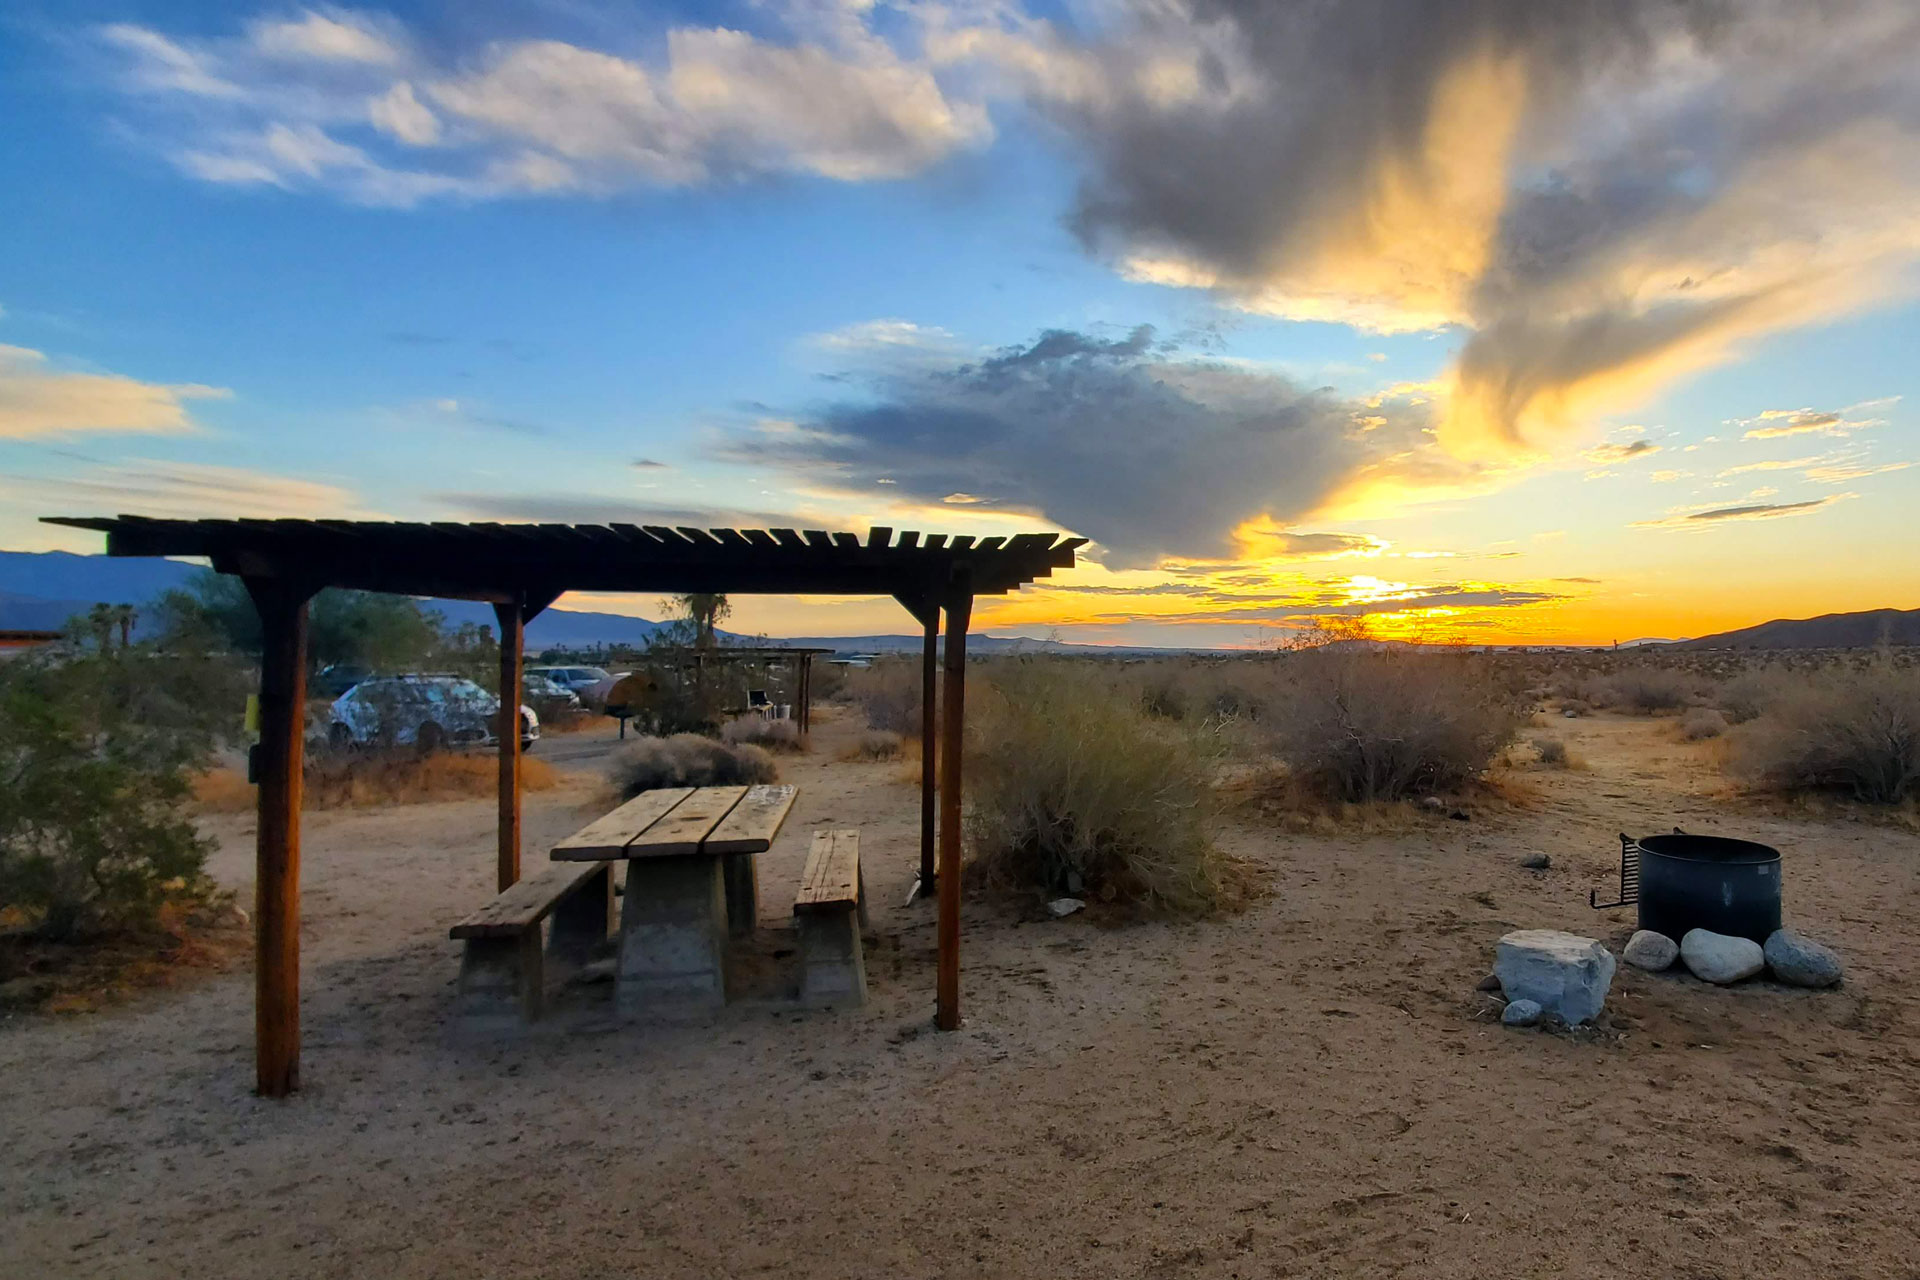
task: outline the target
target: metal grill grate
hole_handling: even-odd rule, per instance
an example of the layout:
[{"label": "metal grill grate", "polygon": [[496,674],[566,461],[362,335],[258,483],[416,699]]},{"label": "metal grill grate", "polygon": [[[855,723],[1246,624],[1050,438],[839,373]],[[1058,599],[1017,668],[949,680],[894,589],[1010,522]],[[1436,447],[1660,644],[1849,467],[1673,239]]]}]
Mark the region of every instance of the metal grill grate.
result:
[{"label": "metal grill grate", "polygon": [[1622,832],[1620,838],[1622,846],[1619,895],[1617,901],[1603,904],[1597,901],[1597,890],[1590,890],[1590,907],[1598,910],[1638,904],[1640,889],[1640,866],[1641,850],[1636,840]]}]

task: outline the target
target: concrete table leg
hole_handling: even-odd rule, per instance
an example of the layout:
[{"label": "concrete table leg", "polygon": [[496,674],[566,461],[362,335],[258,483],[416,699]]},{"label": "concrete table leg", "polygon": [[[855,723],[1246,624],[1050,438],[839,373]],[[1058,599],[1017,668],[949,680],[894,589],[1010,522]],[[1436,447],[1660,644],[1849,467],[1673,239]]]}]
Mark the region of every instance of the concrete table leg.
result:
[{"label": "concrete table leg", "polygon": [[802,1003],[812,1006],[833,1004],[858,1006],[865,1003],[867,993],[862,942],[858,913],[851,907],[843,911],[799,914],[796,918],[803,966]]},{"label": "concrete table leg", "polygon": [[551,917],[547,954],[550,959],[571,967],[583,965],[593,958],[593,954],[611,935],[615,923],[612,867],[609,863],[557,904]]},{"label": "concrete table leg", "polygon": [[630,859],[628,866],[615,994],[616,1009],[623,1015],[721,1007],[726,999],[725,961],[727,919],[722,857],[706,855]]},{"label": "concrete table leg", "polygon": [[531,929],[514,937],[466,938],[456,997],[456,1015],[468,1026],[515,1025],[535,1021],[541,1013],[543,992],[542,953],[538,929]]},{"label": "concrete table leg", "polygon": [[756,931],[758,923],[757,910],[758,906],[757,863],[753,854],[724,855],[724,868],[727,916],[731,933],[735,936],[749,936]]}]

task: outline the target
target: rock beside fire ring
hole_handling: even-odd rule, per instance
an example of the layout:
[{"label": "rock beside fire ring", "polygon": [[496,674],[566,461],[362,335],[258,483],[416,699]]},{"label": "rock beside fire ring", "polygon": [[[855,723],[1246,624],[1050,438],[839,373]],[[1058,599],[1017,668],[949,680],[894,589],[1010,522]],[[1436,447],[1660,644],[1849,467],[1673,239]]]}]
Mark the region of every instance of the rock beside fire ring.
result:
[{"label": "rock beside fire ring", "polygon": [[1601,1012],[1617,964],[1611,953],[1597,940],[1554,930],[1519,930],[1503,936],[1497,944],[1494,972],[1508,1001],[1530,1000],[1538,1004],[1545,1015],[1557,1017],[1574,1026],[1591,1020]]},{"label": "rock beside fire ring", "polygon": [[1787,929],[1782,929],[1769,936],[1763,948],[1765,960],[1777,980],[1790,985],[1815,988],[1830,987],[1842,982],[1843,966],[1837,954],[1825,946]]},{"label": "rock beside fire ring", "polygon": [[1687,968],[1698,978],[1717,985],[1730,985],[1760,973],[1767,966],[1762,945],[1747,938],[1725,935],[1694,928],[1681,939],[1680,955]]},{"label": "rock beside fire ring", "polygon": [[1660,972],[1669,968],[1680,955],[1679,945],[1666,935],[1650,930],[1639,930],[1634,933],[1623,949],[1622,957],[1627,963],[1651,972]]}]

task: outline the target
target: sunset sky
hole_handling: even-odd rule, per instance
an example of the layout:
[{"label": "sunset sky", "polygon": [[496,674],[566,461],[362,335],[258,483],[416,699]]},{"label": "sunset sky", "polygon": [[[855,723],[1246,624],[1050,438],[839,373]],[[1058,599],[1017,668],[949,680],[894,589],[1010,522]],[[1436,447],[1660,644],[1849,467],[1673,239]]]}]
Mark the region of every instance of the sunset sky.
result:
[{"label": "sunset sky", "polygon": [[[100,550],[99,536],[36,524],[41,514],[267,515],[1070,532],[1092,538],[1082,569],[978,612],[983,629],[1097,643],[1259,645],[1329,614],[1367,613],[1382,634],[1561,644],[1694,635],[1774,618],[1920,602],[1920,7],[1907,0],[1717,3],[1353,0],[1343,3],[754,0],[736,4],[428,1],[380,8],[10,0],[0,30],[0,548]],[[910,630],[892,601],[739,600],[734,629],[796,635]],[[561,606],[658,615],[655,599],[572,595]]]}]

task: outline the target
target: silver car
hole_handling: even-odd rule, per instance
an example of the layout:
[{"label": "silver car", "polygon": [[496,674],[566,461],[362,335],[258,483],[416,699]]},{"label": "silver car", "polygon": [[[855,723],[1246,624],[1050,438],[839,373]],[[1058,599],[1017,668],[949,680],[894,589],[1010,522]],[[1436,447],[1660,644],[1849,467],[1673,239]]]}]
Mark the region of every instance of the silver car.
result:
[{"label": "silver car", "polygon": [[[328,743],[334,748],[411,746],[424,754],[450,746],[485,746],[495,744],[500,715],[500,699],[468,679],[450,676],[405,675],[365,678],[333,702],[329,715]],[[539,718],[529,706],[518,708],[522,749],[530,749],[539,737]]]}]

